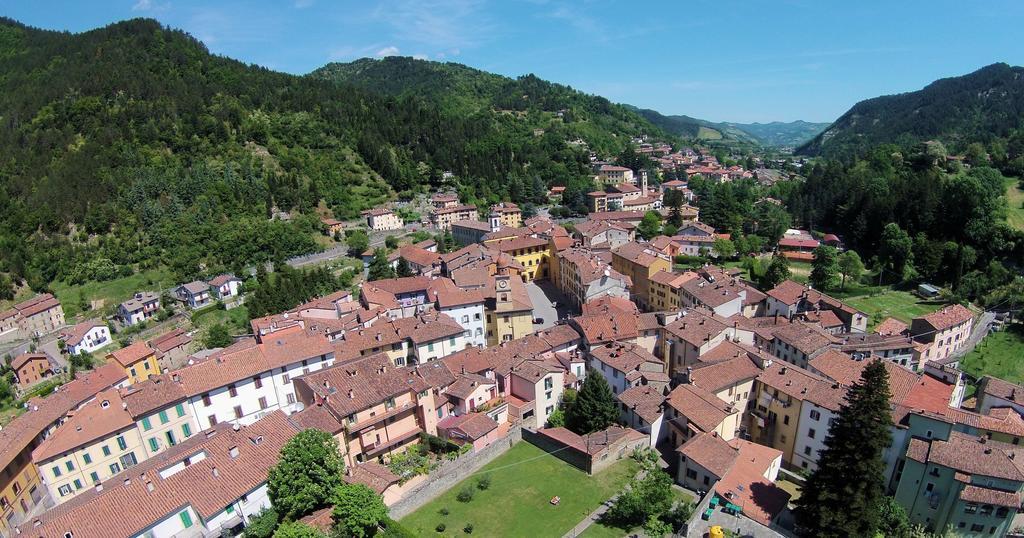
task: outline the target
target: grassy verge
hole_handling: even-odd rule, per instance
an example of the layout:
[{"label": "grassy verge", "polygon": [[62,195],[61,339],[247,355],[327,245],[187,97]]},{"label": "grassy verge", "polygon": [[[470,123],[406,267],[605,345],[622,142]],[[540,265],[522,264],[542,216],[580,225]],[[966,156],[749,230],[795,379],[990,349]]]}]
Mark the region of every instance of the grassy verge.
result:
[{"label": "grassy verge", "polygon": [[[54,282],[51,286],[56,297],[61,303],[69,323],[74,316],[82,312],[80,305],[80,297],[84,297],[85,301],[102,301],[100,312],[108,313],[112,312],[116,305],[128,299],[137,291],[153,291],[172,286],[175,282],[169,272],[163,269],[152,269],[121,278],[102,282],[89,282],[79,285],[72,285],[62,282]],[[99,315],[94,312],[89,312],[90,316]]]},{"label": "grassy verge", "polygon": [[[418,536],[465,536],[463,528],[472,523],[474,535],[493,537],[524,537],[561,536],[581,521],[603,502],[625,486],[638,470],[638,464],[628,457],[592,477],[526,442],[520,442],[472,476],[402,520],[402,524]],[[471,488],[474,497],[468,502],[459,502],[456,497],[464,488]],[[484,491],[475,487],[478,479],[485,474],[491,478],[490,487]],[[551,505],[549,501],[556,495],[562,499],[558,506]],[[440,523],[446,525],[443,532],[435,531]],[[442,515],[442,509],[448,510],[447,515]]]},{"label": "grassy verge", "polygon": [[848,304],[868,314],[871,322],[869,330],[886,317],[893,317],[909,324],[912,318],[928,314],[942,307],[943,303],[932,301],[926,301],[922,300],[910,292],[894,290],[888,290],[877,294],[857,297],[847,297],[842,300]]},{"label": "grassy verge", "polygon": [[1017,323],[1000,332],[991,334],[984,338],[975,349],[964,357],[960,364],[961,368],[970,375],[979,378],[984,375],[990,375],[1016,383],[1024,383],[1024,361],[1020,361],[1024,353],[1024,326]]},{"label": "grassy verge", "polygon": [[1008,206],[1007,217],[1008,224],[1012,227],[1019,230],[1024,230],[1024,190],[1021,189],[1017,178],[1006,178],[1006,198]]}]

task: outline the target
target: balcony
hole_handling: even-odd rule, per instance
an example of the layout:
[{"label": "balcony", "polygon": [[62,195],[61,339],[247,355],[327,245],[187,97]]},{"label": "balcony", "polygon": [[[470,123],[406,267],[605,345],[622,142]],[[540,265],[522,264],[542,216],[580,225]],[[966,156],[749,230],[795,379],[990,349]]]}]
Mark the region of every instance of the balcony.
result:
[{"label": "balcony", "polygon": [[395,436],[390,439],[368,444],[361,444],[364,454],[369,457],[373,457],[387,450],[398,446],[411,439],[419,436],[424,431],[417,427],[409,431]]},{"label": "balcony", "polygon": [[348,431],[353,434],[357,434],[361,431],[366,429],[387,419],[401,414],[404,412],[415,409],[417,406],[412,402],[407,403],[393,408],[384,413],[371,416],[348,426]]}]

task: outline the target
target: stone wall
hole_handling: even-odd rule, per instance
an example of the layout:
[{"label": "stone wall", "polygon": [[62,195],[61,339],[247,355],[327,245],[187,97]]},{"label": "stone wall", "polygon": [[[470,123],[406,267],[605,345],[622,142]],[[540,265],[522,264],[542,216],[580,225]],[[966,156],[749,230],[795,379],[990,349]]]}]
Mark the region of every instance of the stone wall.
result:
[{"label": "stone wall", "polygon": [[508,434],[481,450],[465,454],[453,461],[445,461],[429,474],[424,481],[406,492],[397,502],[390,506],[390,518],[397,520],[413,512],[451,488],[456,484],[474,473],[491,461],[507,451],[516,443],[522,440],[522,428],[513,425]]},{"label": "stone wall", "polygon": [[590,460],[589,456],[578,451],[548,437],[531,430],[524,429],[522,433],[523,439],[543,450],[548,453],[585,472],[590,473]]}]

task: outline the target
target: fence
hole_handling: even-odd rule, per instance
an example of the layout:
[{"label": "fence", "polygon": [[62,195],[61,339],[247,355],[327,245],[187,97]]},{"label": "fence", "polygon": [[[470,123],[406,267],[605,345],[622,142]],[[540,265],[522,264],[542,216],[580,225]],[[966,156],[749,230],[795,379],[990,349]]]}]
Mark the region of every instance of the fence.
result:
[{"label": "fence", "polygon": [[404,494],[401,499],[390,507],[390,517],[397,520],[411,513],[451,488],[456,484],[477,471],[492,460],[509,450],[513,445],[522,439],[522,429],[518,426],[513,426],[507,435],[481,450],[465,454],[453,461],[445,461],[429,474],[426,480]]}]

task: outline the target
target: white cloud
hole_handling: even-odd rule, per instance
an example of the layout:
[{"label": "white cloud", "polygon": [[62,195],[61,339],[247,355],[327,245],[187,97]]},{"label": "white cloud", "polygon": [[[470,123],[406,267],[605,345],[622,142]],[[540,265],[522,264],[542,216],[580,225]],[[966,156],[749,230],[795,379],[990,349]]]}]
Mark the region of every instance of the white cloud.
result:
[{"label": "white cloud", "polygon": [[380,57],[395,56],[399,55],[400,51],[399,51],[398,47],[391,45],[393,46],[388,46],[383,48],[376,52],[375,56]]},{"label": "white cloud", "polygon": [[373,22],[384,24],[390,27],[392,39],[417,43],[435,50],[457,51],[461,48],[471,47],[491,38],[495,32],[495,27],[484,12],[482,0],[389,0],[378,4],[368,15]]},{"label": "white cloud", "polygon": [[415,59],[422,60],[427,60],[428,56],[422,53],[418,53],[413,55],[414,60]]},{"label": "white cloud", "polygon": [[138,0],[131,8],[132,11],[140,12],[153,11],[165,11],[170,7],[170,3],[161,3],[150,0]]}]

